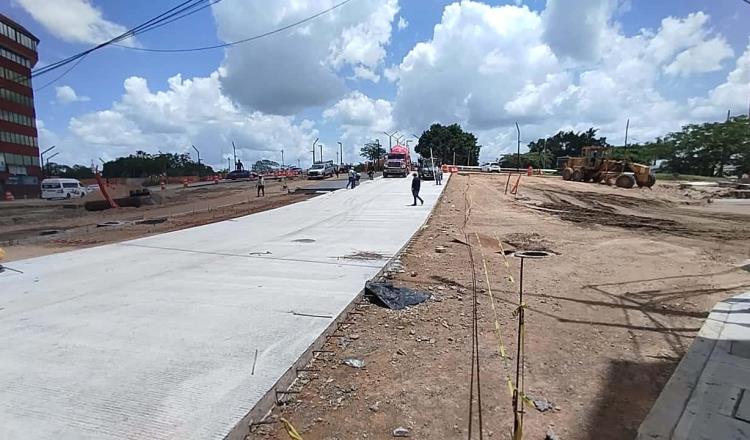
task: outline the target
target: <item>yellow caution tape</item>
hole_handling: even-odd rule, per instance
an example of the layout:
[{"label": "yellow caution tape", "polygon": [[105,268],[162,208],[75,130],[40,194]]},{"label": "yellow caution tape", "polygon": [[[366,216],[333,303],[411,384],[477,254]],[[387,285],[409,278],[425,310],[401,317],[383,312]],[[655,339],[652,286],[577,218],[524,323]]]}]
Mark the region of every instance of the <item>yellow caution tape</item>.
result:
[{"label": "yellow caution tape", "polygon": [[298,433],[294,427],[289,421],[284,418],[280,418],[280,420],[284,425],[286,431],[290,438],[294,440],[303,440],[302,436]]}]

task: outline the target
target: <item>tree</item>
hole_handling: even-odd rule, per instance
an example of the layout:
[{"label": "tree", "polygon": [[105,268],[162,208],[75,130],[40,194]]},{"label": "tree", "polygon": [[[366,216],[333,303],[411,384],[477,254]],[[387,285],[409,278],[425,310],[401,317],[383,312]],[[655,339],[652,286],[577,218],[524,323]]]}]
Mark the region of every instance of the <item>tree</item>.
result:
[{"label": "tree", "polygon": [[63,178],[84,179],[94,178],[94,174],[89,166],[79,165],[68,166],[50,162],[48,165],[47,173],[52,176],[55,176]]},{"label": "tree", "polygon": [[437,162],[446,164],[453,163],[455,153],[455,163],[458,164],[478,165],[479,154],[482,147],[478,145],[476,136],[470,132],[466,132],[457,124],[446,126],[439,124],[433,124],[428,130],[423,132],[414,150],[424,158],[428,159],[433,155]]},{"label": "tree", "polygon": [[136,154],[118,158],[103,164],[102,175],[107,178],[112,177],[130,177],[135,178],[153,176],[165,174],[171,176],[207,175],[214,173],[213,169],[209,166],[192,161],[189,154],[161,153],[157,155],[152,155],[138,150]]},{"label": "tree", "polygon": [[[550,158],[555,158],[564,156],[577,157],[581,155],[581,151],[584,146],[610,146],[606,141],[606,137],[597,137],[596,134],[598,130],[593,127],[583,132],[566,131],[560,131],[553,136],[545,139],[541,138],[528,144],[529,151],[537,153],[547,151]],[[548,165],[555,165],[550,162]]]},{"label": "tree", "polygon": [[380,145],[379,141],[369,141],[361,148],[360,153],[361,156],[375,163],[382,157],[386,154],[386,150]]}]

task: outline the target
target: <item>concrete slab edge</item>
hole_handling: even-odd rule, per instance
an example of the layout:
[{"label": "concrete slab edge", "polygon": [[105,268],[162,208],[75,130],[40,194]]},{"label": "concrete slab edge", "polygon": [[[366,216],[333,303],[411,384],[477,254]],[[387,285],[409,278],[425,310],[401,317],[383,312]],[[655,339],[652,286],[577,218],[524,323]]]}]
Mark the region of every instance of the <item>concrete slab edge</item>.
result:
[{"label": "concrete slab edge", "polygon": [[665,440],[672,439],[675,431],[682,418],[703,374],[707,364],[719,342],[720,336],[725,323],[729,316],[727,310],[731,310],[731,304],[721,301],[715,305],[700,330],[698,334],[688,349],[638,430],[637,440]]},{"label": "concrete slab edge", "polygon": [[[251,433],[251,427],[265,420],[276,406],[276,391],[285,391],[294,385],[297,379],[297,370],[303,368],[313,360],[315,352],[319,351],[325,344],[329,336],[337,330],[338,324],[347,320],[350,313],[364,297],[364,286],[355,297],[321,334],[264,395],[256,404],[234,427],[226,436],[224,440],[246,440]],[[441,203],[450,180],[448,177],[445,181],[444,187],[427,217],[410,239],[385,263],[383,267],[372,279],[380,278],[393,261],[399,258],[412,244],[417,235],[432,218],[436,207]]]}]

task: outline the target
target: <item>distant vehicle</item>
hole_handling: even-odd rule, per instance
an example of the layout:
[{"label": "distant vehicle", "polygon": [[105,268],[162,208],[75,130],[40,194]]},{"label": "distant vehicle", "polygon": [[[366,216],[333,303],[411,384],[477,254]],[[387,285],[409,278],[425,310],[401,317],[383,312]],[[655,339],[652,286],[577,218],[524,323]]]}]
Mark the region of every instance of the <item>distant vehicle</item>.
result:
[{"label": "distant vehicle", "polygon": [[44,179],[41,184],[42,190],[42,199],[60,199],[83,198],[87,193],[86,189],[77,179],[61,178],[51,178],[49,179]]},{"label": "distant vehicle", "polygon": [[308,179],[323,179],[327,177],[335,175],[335,170],[334,165],[332,161],[326,161],[324,162],[315,162],[312,166],[308,171]]},{"label": "distant vehicle", "polygon": [[387,155],[383,172],[383,177],[386,178],[393,175],[397,175],[405,178],[409,173],[411,168],[411,161],[408,148],[400,145],[395,145]]},{"label": "distant vehicle", "polygon": [[248,170],[233,170],[227,174],[226,178],[230,180],[246,179],[250,179],[252,175],[250,171]]},{"label": "distant vehicle", "polygon": [[426,159],[419,159],[418,166],[420,178],[423,180],[435,180],[434,169],[432,165],[431,166],[431,161]]},{"label": "distant vehicle", "polygon": [[90,193],[98,191],[102,190],[101,189],[98,184],[90,184],[92,185],[87,185],[85,188],[87,194]]},{"label": "distant vehicle", "polygon": [[493,162],[491,163],[487,163],[482,166],[481,169],[482,172],[494,172],[499,173],[501,172],[501,168],[499,163]]}]

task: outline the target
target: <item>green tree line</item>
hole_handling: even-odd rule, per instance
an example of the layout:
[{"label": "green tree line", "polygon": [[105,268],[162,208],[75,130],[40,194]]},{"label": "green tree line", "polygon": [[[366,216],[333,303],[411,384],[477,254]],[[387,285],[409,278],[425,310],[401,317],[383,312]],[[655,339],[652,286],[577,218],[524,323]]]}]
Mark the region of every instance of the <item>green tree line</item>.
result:
[{"label": "green tree line", "polygon": [[215,171],[211,167],[204,164],[199,164],[191,159],[189,154],[161,153],[156,155],[140,151],[125,157],[121,157],[103,164],[102,172],[102,176],[106,178],[123,177],[137,178],[161,175],[176,176],[205,175],[211,174]]}]

